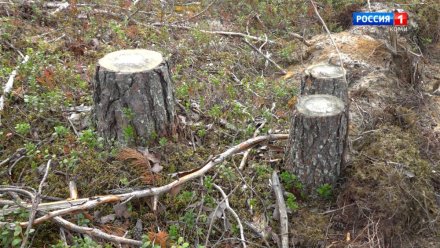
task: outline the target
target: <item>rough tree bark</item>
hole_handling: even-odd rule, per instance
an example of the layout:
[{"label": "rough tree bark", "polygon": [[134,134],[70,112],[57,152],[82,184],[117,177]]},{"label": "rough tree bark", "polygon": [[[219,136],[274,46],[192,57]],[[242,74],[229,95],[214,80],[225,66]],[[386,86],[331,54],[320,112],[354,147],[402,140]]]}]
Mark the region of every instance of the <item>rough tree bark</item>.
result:
[{"label": "rough tree bark", "polygon": [[[335,96],[341,99],[346,105],[346,111],[345,111],[348,122],[349,120],[349,110],[350,103],[348,97],[348,85],[346,72],[341,66],[330,64],[324,63],[309,66],[305,71],[302,77],[301,82],[301,89],[300,94],[303,95],[326,94]],[[349,148],[348,150],[349,144],[347,141],[346,146],[348,146],[344,149],[343,160],[343,167],[345,164],[345,162],[349,160]],[[348,132],[345,134],[347,135],[346,139],[348,140]]]},{"label": "rough tree bark", "polygon": [[311,194],[320,186],[327,183],[334,185],[340,173],[344,158],[343,157],[346,144],[347,122],[346,106],[342,100],[337,97],[329,95],[310,95],[299,97],[298,102],[295,108],[291,124],[288,144],[285,156],[286,161],[285,163],[286,169],[297,175],[299,179],[304,185],[305,193]]},{"label": "rough tree bark", "polygon": [[336,96],[343,100],[346,104],[348,101],[348,85],[346,81],[346,74],[341,67],[328,64],[318,64],[310,66],[306,69],[304,75],[301,80],[301,87],[300,94],[303,95],[326,94]]},{"label": "rough tree bark", "polygon": [[96,70],[94,90],[94,100],[95,104],[94,115],[98,133],[108,141],[118,141],[125,144],[133,141],[138,145],[158,136],[171,135],[175,133],[175,102],[173,90],[173,86],[167,61],[165,61],[160,53],[142,49],[134,49],[132,50],[121,50],[108,54],[99,60]]}]

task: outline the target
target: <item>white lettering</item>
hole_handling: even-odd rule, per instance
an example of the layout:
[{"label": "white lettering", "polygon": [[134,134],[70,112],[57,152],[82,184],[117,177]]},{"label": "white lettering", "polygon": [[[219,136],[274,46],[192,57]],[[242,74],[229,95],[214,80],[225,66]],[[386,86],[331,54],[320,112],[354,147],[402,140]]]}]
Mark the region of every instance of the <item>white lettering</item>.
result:
[{"label": "white lettering", "polygon": [[368,21],[367,16],[362,16],[362,22],[367,22]]},{"label": "white lettering", "polygon": [[390,16],[385,16],[385,22],[389,23],[390,21]]},{"label": "white lettering", "polygon": [[356,22],[359,22],[361,20],[362,16],[358,15],[356,17]]},{"label": "white lettering", "polygon": [[375,17],[374,15],[374,22],[378,22],[379,18],[380,17],[376,15]]},{"label": "white lettering", "polygon": [[403,24],[403,15],[398,15],[397,19],[399,19],[400,23],[398,24]]}]

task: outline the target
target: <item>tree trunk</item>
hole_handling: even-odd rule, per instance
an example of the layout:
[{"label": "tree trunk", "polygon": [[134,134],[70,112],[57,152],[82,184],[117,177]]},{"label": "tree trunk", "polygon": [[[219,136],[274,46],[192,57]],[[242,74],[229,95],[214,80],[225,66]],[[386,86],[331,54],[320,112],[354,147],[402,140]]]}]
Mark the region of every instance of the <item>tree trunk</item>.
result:
[{"label": "tree trunk", "polygon": [[336,96],[343,100],[346,104],[348,101],[348,86],[346,80],[346,75],[341,67],[328,64],[319,64],[308,67],[305,71],[305,75],[302,77],[300,94],[303,95],[326,94]]},{"label": "tree trunk", "polygon": [[288,146],[285,156],[285,163],[286,169],[294,173],[304,185],[304,192],[309,194],[314,192],[317,188],[326,183],[334,185],[341,171],[341,165],[344,159],[343,156],[346,145],[347,122],[346,107],[342,100],[334,96],[325,95],[300,96],[292,119],[289,137]]},{"label": "tree trunk", "polygon": [[[303,95],[326,94],[335,96],[341,99],[345,103],[347,111],[345,111],[347,120],[349,121],[349,110],[350,103],[348,99],[348,83],[346,79],[346,73],[344,69],[339,66],[330,64],[317,64],[308,67],[305,71],[304,75],[301,81],[301,89],[300,94]],[[342,167],[344,167],[346,161],[348,161],[349,154],[348,153],[349,149],[348,148],[349,144],[350,143],[346,142],[347,147],[345,149],[344,157]],[[346,133],[347,137],[344,139],[348,140],[348,136],[348,132]]]},{"label": "tree trunk", "polygon": [[96,70],[94,90],[94,100],[95,106],[94,113],[98,134],[105,138],[108,142],[117,141],[124,144],[141,144],[161,136],[173,135],[175,131],[175,101],[168,63],[164,60],[161,54],[153,51],[138,49],[132,50],[121,50],[108,54],[99,60]]}]

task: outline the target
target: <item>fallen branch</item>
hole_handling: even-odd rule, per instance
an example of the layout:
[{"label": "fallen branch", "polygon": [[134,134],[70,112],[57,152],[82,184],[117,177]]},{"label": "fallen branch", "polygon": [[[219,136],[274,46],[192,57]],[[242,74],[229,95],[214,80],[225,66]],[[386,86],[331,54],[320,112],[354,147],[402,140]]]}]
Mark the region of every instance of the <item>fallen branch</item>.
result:
[{"label": "fallen branch", "polygon": [[343,71],[345,72],[345,69],[343,65],[343,61],[342,56],[334,40],[332,35],[325,22],[319,13],[315,3],[313,0],[310,1],[314,10],[316,14],[323,26],[330,39],[333,46],[334,46],[337,53],[340,61],[340,65]]},{"label": "fallen branch", "polygon": [[[245,166],[246,162],[251,150],[249,149],[247,150],[246,150],[243,156],[242,161],[241,161],[239,166],[239,170],[243,170],[244,166]],[[258,126],[254,132],[253,137],[255,137],[259,135],[261,130],[267,122],[267,121],[265,118]],[[272,113],[276,107],[276,103],[274,102],[271,107],[270,112]]]},{"label": "fallen branch", "polygon": [[51,161],[50,159],[47,163],[45,170],[45,173],[39,185],[38,191],[34,197],[33,198],[32,207],[30,213],[28,224],[25,232],[25,236],[21,245],[21,248],[25,248],[27,244],[27,242],[29,238],[30,231],[32,227],[37,211],[41,198],[41,194],[44,183],[46,180],[48,176],[49,171],[50,169]]},{"label": "fallen branch", "polygon": [[[191,173],[183,176],[176,180],[166,185],[158,187],[145,189],[117,195],[96,196],[88,198],[55,202],[39,205],[38,210],[42,210],[41,205],[45,208],[59,209],[45,214],[34,221],[34,224],[38,224],[58,216],[65,215],[77,211],[84,211],[106,203],[118,202],[125,201],[129,199],[137,199],[145,197],[156,196],[163,194],[187,182],[203,175],[208,171],[217,165],[222,163],[225,159],[232,155],[246,150],[256,145],[266,141],[279,140],[284,140],[288,138],[289,134],[272,134],[270,135],[260,136],[250,139],[230,148],[224,152],[210,159],[207,164]],[[0,215],[6,214],[17,209],[19,207],[13,207],[0,210]],[[0,192],[8,192],[8,189],[15,189],[10,187],[8,188],[0,188]],[[21,222],[20,226],[27,226],[29,222]],[[25,207],[29,208],[32,207],[28,205]]]},{"label": "fallen branch", "polygon": [[192,19],[196,18],[201,15],[209,9],[217,0],[213,0],[207,7],[198,13],[193,16],[192,15],[189,19],[188,17],[188,20],[192,20]]},{"label": "fallen branch", "polygon": [[126,244],[133,245],[139,247],[143,244],[141,243],[143,242],[135,240],[108,234],[96,228],[86,227],[79,226],[68,221],[61,217],[58,216],[53,218],[53,221],[64,228],[78,233],[84,234],[95,237],[104,239],[108,241],[110,241],[117,244]]},{"label": "fallen branch", "polygon": [[[247,149],[249,150],[246,150],[243,156],[242,161],[241,161],[239,166],[239,170],[243,170],[245,165],[251,149]],[[257,128],[252,136],[255,137],[260,133],[260,131],[265,124],[266,124],[267,120],[264,120]]]},{"label": "fallen branch", "polygon": [[[214,34],[227,36],[231,36],[240,37],[245,39],[249,39],[261,42],[266,42],[266,39],[250,35],[244,34],[244,33],[225,31],[214,31],[199,29],[192,27],[185,26],[172,24],[162,23],[153,23],[152,26],[163,26],[180,29],[189,30],[195,30],[199,31],[203,33]],[[267,40],[268,43],[272,44],[276,44],[278,43],[272,40]]]},{"label": "fallen branch", "polygon": [[277,208],[279,212],[280,222],[280,228],[281,244],[281,248],[289,248],[288,229],[288,219],[286,207],[279,179],[276,171],[275,170],[272,174],[272,187],[274,191],[277,203]]},{"label": "fallen branch", "polygon": [[[13,87],[14,80],[16,75],[17,75],[17,70],[19,69],[20,65],[20,64],[16,66],[16,67],[12,72],[10,75],[8,80],[3,90],[3,94],[0,98],[0,126],[1,124],[1,112],[3,111],[4,107],[4,103],[5,99],[9,94]],[[23,59],[21,63],[21,65],[26,63],[29,59],[29,57],[27,54]]]},{"label": "fallen branch", "polygon": [[298,34],[293,32],[289,32],[289,36],[290,35],[294,38],[299,40],[305,44],[306,46],[310,47],[312,44],[309,42],[302,36]]},{"label": "fallen branch", "polygon": [[287,74],[287,72],[280,66],[274,61],[266,55],[256,47],[250,43],[250,42],[246,40],[248,39],[244,39],[245,43],[251,47],[253,49],[259,54],[262,56],[268,61],[276,67],[283,75]]},{"label": "fallen branch", "polygon": [[213,184],[213,185],[221,194],[224,199],[225,205],[227,210],[231,212],[232,216],[233,215],[237,222],[240,230],[240,235],[243,247],[246,248],[246,241],[244,235],[243,226],[237,213],[230,207],[228,197],[220,186]]}]

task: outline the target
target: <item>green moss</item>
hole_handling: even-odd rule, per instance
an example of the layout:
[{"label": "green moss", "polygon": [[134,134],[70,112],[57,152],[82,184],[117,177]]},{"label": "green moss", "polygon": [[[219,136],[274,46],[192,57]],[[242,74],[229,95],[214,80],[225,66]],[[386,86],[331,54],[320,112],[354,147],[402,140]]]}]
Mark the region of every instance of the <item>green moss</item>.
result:
[{"label": "green moss", "polygon": [[[359,155],[354,158],[353,165],[348,173],[352,175],[344,187],[340,197],[345,202],[362,202],[362,209],[357,210],[365,213],[365,208],[370,209],[357,224],[373,220],[381,222],[380,231],[387,234],[388,241],[403,234],[411,235],[421,230],[435,232],[435,226],[439,224],[436,218],[440,213],[435,201],[434,189],[431,180],[433,175],[428,162],[421,158],[417,141],[417,133],[405,132],[400,127],[392,126],[382,126],[379,131],[374,133],[374,139]],[[432,227],[425,230],[428,221]]]}]

